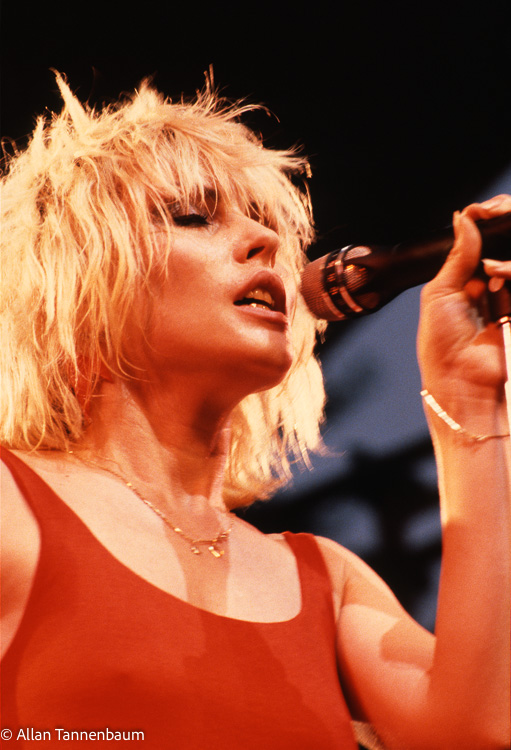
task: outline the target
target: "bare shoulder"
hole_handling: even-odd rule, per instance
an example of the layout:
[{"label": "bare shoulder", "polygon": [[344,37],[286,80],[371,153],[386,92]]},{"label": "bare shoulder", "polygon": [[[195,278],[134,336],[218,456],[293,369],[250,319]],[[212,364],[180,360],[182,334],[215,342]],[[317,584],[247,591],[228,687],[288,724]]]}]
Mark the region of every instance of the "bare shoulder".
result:
[{"label": "bare shoulder", "polygon": [[[5,550],[5,544],[9,542],[10,536],[6,532],[26,531],[28,526],[35,521],[21,490],[12,473],[8,466],[2,461],[0,473],[2,502],[1,507],[2,529],[2,545]],[[11,451],[13,453],[23,458],[21,452]]]},{"label": "bare shoulder", "polygon": [[[2,498],[1,508],[2,530],[3,534],[2,545],[4,552],[10,541],[14,538],[23,537],[36,527],[37,529],[37,524],[23,493],[9,467],[2,461],[0,465],[1,494]],[[9,452],[21,459],[26,465],[43,479],[45,474],[58,466],[59,462],[54,459],[32,452],[12,450]]]},{"label": "bare shoulder", "polygon": [[9,452],[21,460],[25,464],[30,467],[33,471],[41,476],[46,473],[61,472],[69,466],[69,458],[65,452],[54,450],[45,450],[35,451],[9,449]]},{"label": "bare shoulder", "polygon": [[364,561],[356,554],[340,544],[328,538],[317,536],[316,540],[322,553],[332,582],[332,586],[336,595],[341,598],[343,604],[353,603],[354,599],[358,603],[362,603],[361,598],[373,602],[377,599],[381,604],[385,602],[385,608],[401,612],[401,606],[392,591],[382,578]]},{"label": "bare shoulder", "polygon": [[1,511],[1,533],[2,543],[1,554],[2,558],[1,573],[2,611],[2,654],[10,643],[18,625],[28,595],[39,557],[40,543],[39,526],[14,477],[8,467],[2,463],[1,470],[1,490],[2,494]]},{"label": "bare shoulder", "polygon": [[[388,591],[388,587],[369,565],[353,552],[330,538],[314,535],[315,540],[321,552],[331,579],[333,588],[339,593],[343,592],[346,581],[358,577],[365,578],[377,586],[381,587],[382,591]],[[280,533],[265,534],[267,538],[288,548],[285,535]]]}]

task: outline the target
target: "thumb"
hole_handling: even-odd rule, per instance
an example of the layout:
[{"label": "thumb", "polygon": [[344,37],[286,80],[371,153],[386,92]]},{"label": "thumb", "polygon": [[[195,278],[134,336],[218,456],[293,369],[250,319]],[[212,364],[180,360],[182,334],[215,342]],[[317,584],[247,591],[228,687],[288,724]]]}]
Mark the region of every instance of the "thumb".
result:
[{"label": "thumb", "polygon": [[463,213],[455,212],[453,219],[453,223],[455,242],[443,266],[431,284],[437,292],[453,292],[463,290],[465,286],[473,277],[480,260],[482,241],[478,228],[470,217]]}]

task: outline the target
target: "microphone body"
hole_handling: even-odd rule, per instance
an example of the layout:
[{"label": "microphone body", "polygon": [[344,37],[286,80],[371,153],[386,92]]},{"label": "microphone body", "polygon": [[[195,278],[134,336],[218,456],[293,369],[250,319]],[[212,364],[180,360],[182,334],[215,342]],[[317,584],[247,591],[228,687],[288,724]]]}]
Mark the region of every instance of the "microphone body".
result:
[{"label": "microphone body", "polygon": [[[392,246],[370,245],[352,245],[336,250],[310,263],[305,269],[302,275],[301,291],[310,310],[318,318],[329,320],[343,320],[371,313],[379,309],[407,289],[431,280],[443,265],[454,243],[454,232],[451,226],[417,241],[408,241]],[[475,222],[482,236],[483,256],[499,260],[511,260],[511,212],[500,216]]]}]

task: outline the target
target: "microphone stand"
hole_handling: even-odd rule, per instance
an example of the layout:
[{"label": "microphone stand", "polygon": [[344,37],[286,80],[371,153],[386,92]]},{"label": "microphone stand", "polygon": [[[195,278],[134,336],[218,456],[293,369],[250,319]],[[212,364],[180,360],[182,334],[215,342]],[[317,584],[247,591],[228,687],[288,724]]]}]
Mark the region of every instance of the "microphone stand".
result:
[{"label": "microphone stand", "polygon": [[505,385],[505,392],[508,421],[508,425],[511,429],[511,285],[507,281],[501,288],[494,292],[490,290],[490,305],[491,317],[502,330],[507,378]]},{"label": "microphone stand", "polygon": [[504,346],[506,366],[508,377],[505,386],[506,401],[507,405],[508,422],[511,426],[511,344],[511,317],[508,315],[497,322],[502,326],[504,342]]}]

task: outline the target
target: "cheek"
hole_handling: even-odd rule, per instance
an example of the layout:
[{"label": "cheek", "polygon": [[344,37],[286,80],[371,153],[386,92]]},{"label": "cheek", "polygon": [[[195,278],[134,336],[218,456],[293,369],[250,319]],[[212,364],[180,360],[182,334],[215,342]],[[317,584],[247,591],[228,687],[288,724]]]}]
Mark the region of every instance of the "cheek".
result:
[{"label": "cheek", "polygon": [[138,298],[134,302],[130,310],[129,317],[124,326],[122,333],[122,345],[121,350],[123,359],[130,365],[127,368],[127,374],[136,378],[139,364],[144,358],[144,354],[150,318],[149,306],[146,299]]},{"label": "cheek", "polygon": [[286,293],[286,299],[287,311],[289,320],[292,324],[295,318],[297,310],[297,306],[299,295],[299,291],[297,285],[297,283],[290,273],[285,271],[282,276],[284,282]]},{"label": "cheek", "polygon": [[165,301],[173,298],[172,292],[167,287],[168,282],[164,277],[163,273],[155,274],[148,281],[147,286],[139,290],[129,310],[129,315],[123,330],[123,352],[127,360],[131,362],[135,369],[149,360],[160,342],[162,330],[168,325],[167,318],[171,312]]}]

